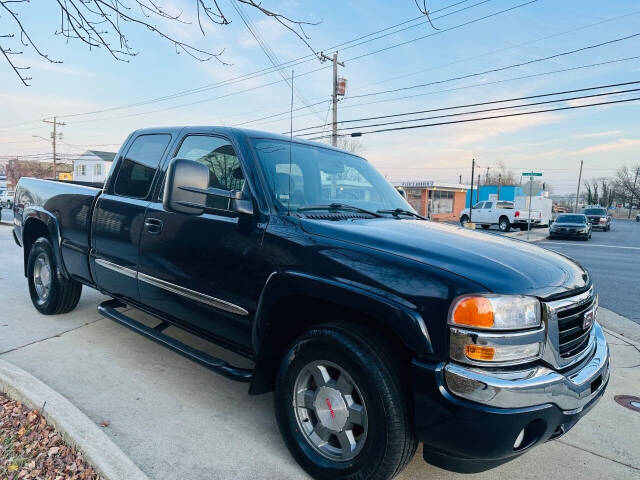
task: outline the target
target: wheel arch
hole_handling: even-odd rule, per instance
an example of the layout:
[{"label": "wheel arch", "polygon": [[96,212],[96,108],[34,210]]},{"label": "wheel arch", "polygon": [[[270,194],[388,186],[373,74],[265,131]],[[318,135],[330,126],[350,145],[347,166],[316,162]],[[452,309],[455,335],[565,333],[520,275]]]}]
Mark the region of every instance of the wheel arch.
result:
[{"label": "wheel arch", "polygon": [[280,359],[293,340],[314,324],[326,323],[328,318],[334,319],[342,317],[346,320],[367,325],[381,332],[397,352],[418,352],[426,354],[432,353],[431,341],[423,319],[412,307],[410,303],[394,296],[372,291],[363,286],[296,272],[278,272],[270,276],[261,296],[252,331],[252,340],[256,362],[249,393],[253,395],[271,391]]},{"label": "wheel arch", "polygon": [[39,207],[31,207],[24,210],[24,221],[22,227],[22,242],[24,262],[24,275],[27,276],[27,265],[30,251],[33,244],[38,238],[45,237],[51,242],[57,265],[65,278],[69,278],[64,264],[60,250],[60,236],[58,222],[53,214]]}]

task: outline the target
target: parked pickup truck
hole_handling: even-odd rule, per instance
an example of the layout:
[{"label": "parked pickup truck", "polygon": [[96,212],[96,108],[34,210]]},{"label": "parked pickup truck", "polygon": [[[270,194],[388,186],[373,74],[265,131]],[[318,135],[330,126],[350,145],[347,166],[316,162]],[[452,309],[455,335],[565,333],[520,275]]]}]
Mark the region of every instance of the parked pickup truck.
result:
[{"label": "parked pickup truck", "polygon": [[[117,155],[103,189],[63,182],[21,178],[16,190],[14,236],[24,252],[24,269],[34,307],[43,314],[61,314],[73,310],[85,285],[112,297],[97,308],[103,315],[227,377],[249,383],[249,395],[274,391],[274,410],[284,441],[299,464],[314,478],[386,479],[395,476],[410,461],[421,442],[425,461],[456,471],[471,472],[492,468],[568,431],[600,399],[609,380],[609,350],[597,318],[598,300],[589,273],[564,256],[515,240],[484,235],[460,228],[430,222],[416,214],[396,190],[363,158],[325,145],[262,132],[212,127],[139,129],[128,137]],[[255,368],[243,369],[188,346],[162,332],[172,324],[253,360]],[[154,328],[127,317],[124,306],[133,306],[159,319]]]},{"label": "parked pickup truck", "polygon": [[543,216],[541,212],[537,210],[532,210],[529,217],[529,211],[523,211],[516,209],[513,202],[507,201],[493,201],[483,201],[475,203],[471,213],[469,208],[464,208],[460,214],[460,222],[463,226],[471,221],[476,224],[481,225],[483,229],[489,229],[491,225],[497,225],[500,231],[507,232],[514,227],[523,230],[528,230],[529,219],[532,227],[543,224]]}]

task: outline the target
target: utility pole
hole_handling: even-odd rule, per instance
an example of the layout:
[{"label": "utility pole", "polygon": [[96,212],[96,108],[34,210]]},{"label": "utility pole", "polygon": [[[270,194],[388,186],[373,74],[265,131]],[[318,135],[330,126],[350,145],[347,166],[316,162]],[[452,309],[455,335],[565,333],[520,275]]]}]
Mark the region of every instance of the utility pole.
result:
[{"label": "utility pole", "polygon": [[498,177],[497,195],[497,200],[500,200],[500,196],[501,178],[501,174],[499,174]]},{"label": "utility pole", "polygon": [[53,130],[51,134],[53,153],[53,175],[54,179],[57,179],[57,161],[56,152],[57,130],[57,126],[63,126],[67,124],[63,122],[57,122],[57,118],[54,116],[52,121],[44,119],[43,118],[43,122],[50,124],[52,124]]},{"label": "utility pole", "polygon": [[481,186],[480,182],[481,178],[481,174],[478,174],[477,185],[476,202],[479,202],[480,184]]},{"label": "utility pole", "polygon": [[459,178],[459,183],[461,186],[462,182],[462,176],[460,173]]},{"label": "utility pole", "polygon": [[634,181],[633,186],[631,193],[631,197],[629,209],[628,217],[630,220],[631,216],[633,206],[634,196],[637,181],[639,172],[640,171],[640,167],[637,167]]},{"label": "utility pole", "polygon": [[532,200],[533,178],[533,172],[532,170],[532,174],[529,178],[529,197],[528,216],[527,237],[527,241],[528,241],[530,237],[531,223],[531,212]]},{"label": "utility pole", "polygon": [[473,159],[472,162],[471,183],[470,193],[469,200],[469,223],[473,222],[472,221],[473,199],[474,181],[475,159]]},{"label": "utility pole", "polygon": [[581,160],[579,175],[578,183],[577,188],[576,197],[575,208],[575,212],[573,213],[577,213],[578,211],[578,201],[580,188],[582,171],[583,167],[583,160]]},{"label": "utility pole", "polygon": [[337,117],[338,91],[337,93],[338,85],[338,65],[344,67],[344,63],[338,61],[338,56],[337,51],[330,57],[321,52],[320,57],[321,61],[331,61],[333,64],[333,76],[332,99],[332,126],[331,143],[333,147],[337,146],[337,124],[338,122]]}]

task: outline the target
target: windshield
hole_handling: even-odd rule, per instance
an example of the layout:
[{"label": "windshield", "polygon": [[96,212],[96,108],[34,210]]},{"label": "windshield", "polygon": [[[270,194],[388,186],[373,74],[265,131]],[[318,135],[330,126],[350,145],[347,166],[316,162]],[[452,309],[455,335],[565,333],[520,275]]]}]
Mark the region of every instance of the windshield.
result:
[{"label": "windshield", "polygon": [[585,215],[606,215],[606,210],[604,209],[593,208],[591,209],[585,209],[584,212]]},{"label": "windshield", "polygon": [[[400,209],[414,212],[411,207],[390,183],[373,167],[366,160],[354,155],[321,147],[278,140],[260,138],[251,140],[267,180],[271,195],[277,208],[286,211],[289,207],[293,213],[300,208],[317,205],[342,204],[353,206],[370,211]],[[291,166],[289,162],[289,150],[291,144]]]},{"label": "windshield", "polygon": [[586,217],[582,215],[560,215],[556,220],[557,223],[586,223]]}]

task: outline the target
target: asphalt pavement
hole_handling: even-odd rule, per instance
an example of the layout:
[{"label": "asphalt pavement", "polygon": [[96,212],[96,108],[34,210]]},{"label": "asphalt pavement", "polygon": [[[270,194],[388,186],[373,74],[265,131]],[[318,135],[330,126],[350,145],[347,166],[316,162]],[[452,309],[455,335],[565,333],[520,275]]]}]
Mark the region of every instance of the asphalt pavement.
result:
[{"label": "asphalt pavement", "polygon": [[640,224],[634,221],[615,219],[612,223],[611,230],[606,232],[594,230],[591,239],[587,242],[567,239],[540,241],[537,245],[571,257],[585,267],[591,275],[598,291],[600,303],[603,307],[611,310],[640,324],[640,310],[637,303],[640,299]]}]

